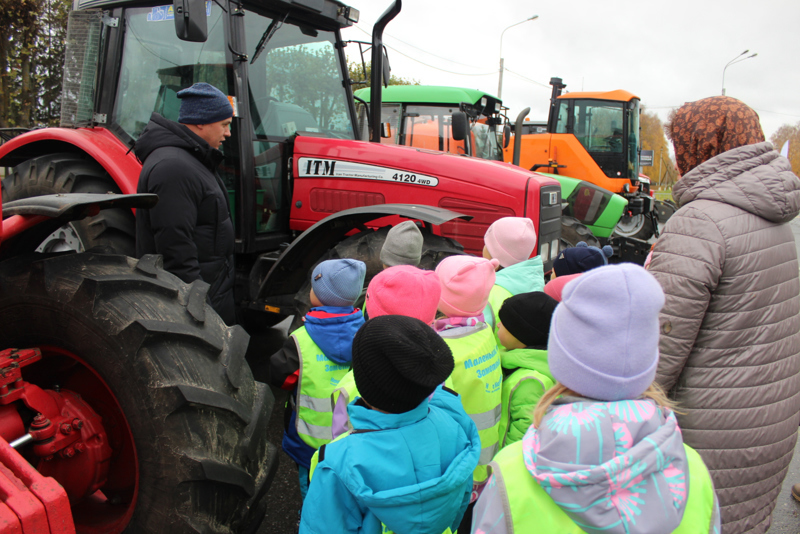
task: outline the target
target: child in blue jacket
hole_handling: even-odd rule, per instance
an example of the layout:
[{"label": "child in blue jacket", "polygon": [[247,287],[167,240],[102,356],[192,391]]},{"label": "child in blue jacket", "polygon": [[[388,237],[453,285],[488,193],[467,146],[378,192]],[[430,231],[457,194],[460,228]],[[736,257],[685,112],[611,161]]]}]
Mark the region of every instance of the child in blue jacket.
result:
[{"label": "child in blue jacket", "polygon": [[287,421],[282,445],[284,450],[298,465],[301,494],[305,497],[308,486],[308,473],[311,457],[318,448],[332,439],[332,411],[330,407],[330,396],[341,378],[351,369],[352,342],[356,332],[364,323],[363,314],[353,306],[361,292],[367,268],[363,262],[351,259],[321,261],[312,272],[310,300],[313,307],[304,318],[304,326],[292,333],[281,349],[270,357],[270,378],[273,385],[292,391],[286,406]]},{"label": "child in blue jacket", "polygon": [[360,396],[347,407],[354,431],[320,448],[301,516],[300,534],[354,533],[441,534],[458,526],[470,499],[473,471],[480,455],[480,442],[475,425],[466,414],[456,393],[440,386],[453,370],[454,362],[448,345],[427,325],[415,318],[387,314],[370,320],[358,331],[353,344],[353,371]]}]

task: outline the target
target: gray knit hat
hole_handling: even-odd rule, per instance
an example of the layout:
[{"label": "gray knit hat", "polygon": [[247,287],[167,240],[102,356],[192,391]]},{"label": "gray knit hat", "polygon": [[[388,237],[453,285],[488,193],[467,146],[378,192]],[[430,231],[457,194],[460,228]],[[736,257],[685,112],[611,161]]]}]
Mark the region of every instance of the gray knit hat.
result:
[{"label": "gray knit hat", "polygon": [[366,266],[364,262],[352,259],[324,260],[313,269],[311,282],[313,291],[323,306],[331,306],[342,307],[353,306],[361,293],[366,275]]},{"label": "gray knit hat", "polygon": [[178,122],[182,124],[211,124],[233,117],[233,109],[227,96],[217,88],[207,83],[200,82],[178,92],[177,95],[181,102]]},{"label": "gray knit hat", "polygon": [[418,266],[420,262],[423,243],[423,237],[419,229],[413,221],[405,221],[390,229],[387,235],[383,246],[380,255],[381,262],[387,266],[406,265]]}]

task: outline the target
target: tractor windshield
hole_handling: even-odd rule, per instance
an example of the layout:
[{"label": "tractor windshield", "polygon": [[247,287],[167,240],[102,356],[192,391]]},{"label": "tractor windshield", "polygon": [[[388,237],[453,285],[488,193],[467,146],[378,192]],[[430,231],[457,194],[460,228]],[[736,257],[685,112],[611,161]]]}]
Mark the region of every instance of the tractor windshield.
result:
[{"label": "tractor windshield", "polygon": [[452,138],[452,114],[458,111],[458,106],[451,107],[420,105],[408,105],[405,110],[403,126],[398,144],[457,154],[467,154],[464,141],[457,141]]},{"label": "tractor windshield", "polygon": [[[561,99],[559,103],[556,133],[570,133],[574,135],[608,177],[629,179],[638,176],[638,107],[633,111],[626,102],[588,99]],[[637,105],[639,100],[633,100]]]},{"label": "tractor windshield", "polygon": [[496,127],[487,123],[489,122],[485,117],[476,121],[471,121],[471,130],[474,141],[474,145],[473,156],[478,158],[499,161],[503,161],[503,150],[497,135]]},{"label": "tractor windshield", "polygon": [[[336,46],[337,38],[335,32],[300,28],[278,20],[273,34],[249,68],[250,107],[254,132],[257,137],[288,137],[297,132],[310,132],[332,137],[351,139],[355,138],[355,132],[349,111],[347,95],[343,83],[344,75],[339,51]],[[244,18],[247,52],[252,59],[264,31],[273,23],[273,19],[248,10]]]}]

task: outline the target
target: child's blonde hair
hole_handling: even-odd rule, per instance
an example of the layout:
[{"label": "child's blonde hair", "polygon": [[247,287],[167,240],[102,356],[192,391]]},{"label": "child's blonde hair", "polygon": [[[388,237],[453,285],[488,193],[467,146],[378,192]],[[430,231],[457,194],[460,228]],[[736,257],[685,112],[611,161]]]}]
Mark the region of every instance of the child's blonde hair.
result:
[{"label": "child's blonde hair", "polygon": [[[534,410],[533,417],[533,425],[538,428],[547,410],[554,401],[559,397],[564,396],[582,396],[561,383],[557,382],[554,386],[545,392],[538,402]],[[664,390],[654,381],[640,397],[652,400],[658,405],[662,407],[667,408],[677,413],[683,413],[676,410],[677,405],[674,401],[670,400]]]}]

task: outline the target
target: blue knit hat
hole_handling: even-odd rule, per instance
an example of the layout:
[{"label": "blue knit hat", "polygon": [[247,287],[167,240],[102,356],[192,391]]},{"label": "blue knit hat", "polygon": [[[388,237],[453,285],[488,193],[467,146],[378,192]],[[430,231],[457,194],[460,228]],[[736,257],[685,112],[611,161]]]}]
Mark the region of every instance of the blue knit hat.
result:
[{"label": "blue knit hat", "polygon": [[657,280],[643,268],[634,264],[624,263],[596,268],[568,283],[564,289],[561,302],[554,311],[548,342],[548,363],[553,377],[573,391],[589,398],[607,401],[637,399],[654,381],[659,355],[659,313],[664,304],[664,293]]},{"label": "blue knit hat", "polygon": [[226,95],[215,87],[207,83],[200,82],[178,92],[177,96],[182,100],[179,115],[178,122],[182,124],[211,124],[233,117],[233,109]]},{"label": "blue knit hat", "polygon": [[336,306],[340,307],[353,306],[361,293],[366,275],[366,266],[364,262],[351,259],[324,260],[313,269],[311,282],[314,293],[321,303],[325,306]]},{"label": "blue knit hat", "polygon": [[585,242],[581,241],[574,247],[567,248],[562,251],[553,263],[553,268],[557,276],[561,276],[582,273],[595,268],[608,264],[608,259],[613,253],[613,249],[609,245],[605,245],[602,250],[596,247],[590,246]]}]

